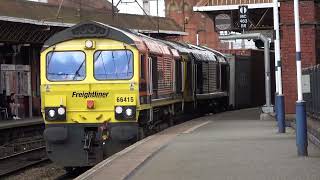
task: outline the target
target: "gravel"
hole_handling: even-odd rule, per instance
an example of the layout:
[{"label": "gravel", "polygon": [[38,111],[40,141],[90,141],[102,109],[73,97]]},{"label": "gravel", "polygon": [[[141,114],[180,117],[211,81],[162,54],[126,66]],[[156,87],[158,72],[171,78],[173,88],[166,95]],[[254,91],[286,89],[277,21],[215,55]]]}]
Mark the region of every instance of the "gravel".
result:
[{"label": "gravel", "polygon": [[66,172],[63,168],[58,166],[53,163],[49,163],[45,164],[41,164],[35,167],[25,169],[9,176],[4,178],[4,179],[9,180],[47,180],[62,179],[61,177],[65,176]]}]

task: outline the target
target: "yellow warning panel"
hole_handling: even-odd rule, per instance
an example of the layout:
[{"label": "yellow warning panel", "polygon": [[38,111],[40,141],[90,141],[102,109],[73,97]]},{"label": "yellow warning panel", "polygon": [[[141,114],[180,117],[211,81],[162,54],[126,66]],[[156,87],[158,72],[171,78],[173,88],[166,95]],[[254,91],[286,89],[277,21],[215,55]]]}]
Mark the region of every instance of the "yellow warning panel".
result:
[{"label": "yellow warning panel", "polygon": [[59,107],[60,105],[65,106],[66,106],[66,96],[62,95],[46,95],[45,98],[45,107]]}]

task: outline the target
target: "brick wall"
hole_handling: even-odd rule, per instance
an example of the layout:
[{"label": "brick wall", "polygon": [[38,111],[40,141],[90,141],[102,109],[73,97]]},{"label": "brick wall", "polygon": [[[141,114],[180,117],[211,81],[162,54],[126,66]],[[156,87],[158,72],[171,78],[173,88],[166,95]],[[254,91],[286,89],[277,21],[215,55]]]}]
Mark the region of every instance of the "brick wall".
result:
[{"label": "brick wall", "polygon": [[[63,5],[64,7],[68,7],[79,8],[81,3],[81,9],[94,10],[110,10],[110,12],[112,8],[111,3],[110,3],[106,0],[65,0],[63,1]],[[59,3],[63,0],[48,0],[48,4],[50,4],[58,6],[61,4]]]},{"label": "brick wall", "polygon": [[[283,76],[283,87],[285,98],[285,110],[287,114],[295,114],[295,103],[297,99],[296,74],[295,47],[294,15],[293,10],[293,1],[281,1],[280,10],[281,50],[281,54],[283,70],[282,74]],[[307,67],[316,64],[316,41],[317,31],[315,23],[317,14],[316,11],[316,7],[314,1],[300,1],[299,9],[300,13],[301,33],[301,41],[302,63],[302,67]]]},{"label": "brick wall", "polygon": [[[214,25],[212,20],[207,15],[199,13],[194,13],[192,9],[198,1],[196,0],[184,0],[184,5],[183,4],[183,0],[165,0],[166,8],[166,16],[175,20],[180,26],[184,27],[185,31],[189,33],[189,35],[183,37],[178,39],[179,40],[191,43],[196,45],[196,35],[199,30],[199,41],[200,45],[205,45],[212,48],[217,48],[220,44],[218,38],[218,34],[214,30]],[[183,12],[183,7],[185,8]]]},{"label": "brick wall", "polygon": [[320,64],[320,24],[319,26],[320,18],[320,3],[316,3],[315,5],[316,11],[316,19],[318,23],[318,25],[316,27],[316,33],[317,31],[316,40],[317,40],[316,43],[316,48],[317,46],[316,53],[316,60],[317,64]]}]

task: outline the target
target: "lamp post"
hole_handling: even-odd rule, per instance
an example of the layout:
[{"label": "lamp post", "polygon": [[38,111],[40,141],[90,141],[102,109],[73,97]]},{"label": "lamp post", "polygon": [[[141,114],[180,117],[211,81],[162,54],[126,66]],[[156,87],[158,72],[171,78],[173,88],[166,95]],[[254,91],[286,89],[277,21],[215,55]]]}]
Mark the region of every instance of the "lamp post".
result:
[{"label": "lamp post", "polygon": [[284,96],[282,90],[282,77],[280,49],[280,42],[279,23],[279,19],[278,4],[278,0],[273,0],[273,4],[274,22],[274,28],[276,35],[276,37],[274,41],[275,49],[275,56],[276,84],[277,93],[275,102],[276,104],[276,116],[278,124],[278,132],[281,133],[285,133],[285,117]]},{"label": "lamp post", "polygon": [[296,102],[296,141],[298,156],[308,156],[307,145],[308,147],[307,134],[306,111],[305,102],[303,99],[302,90],[302,82],[301,61],[301,57],[300,36],[300,30],[299,9],[299,0],[294,0],[294,10],[295,32],[295,37],[296,53],[296,57],[297,79],[297,88],[298,98]]}]

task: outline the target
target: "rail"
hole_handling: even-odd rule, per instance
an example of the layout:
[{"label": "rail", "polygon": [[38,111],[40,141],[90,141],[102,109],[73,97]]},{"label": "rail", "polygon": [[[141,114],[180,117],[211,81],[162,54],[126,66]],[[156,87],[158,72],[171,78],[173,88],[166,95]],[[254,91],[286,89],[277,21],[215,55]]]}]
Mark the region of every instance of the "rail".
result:
[{"label": "rail", "polygon": [[34,165],[45,161],[49,161],[46,155],[45,148],[44,146],[15,154],[0,158],[0,177],[9,175],[12,173],[20,170]]}]

